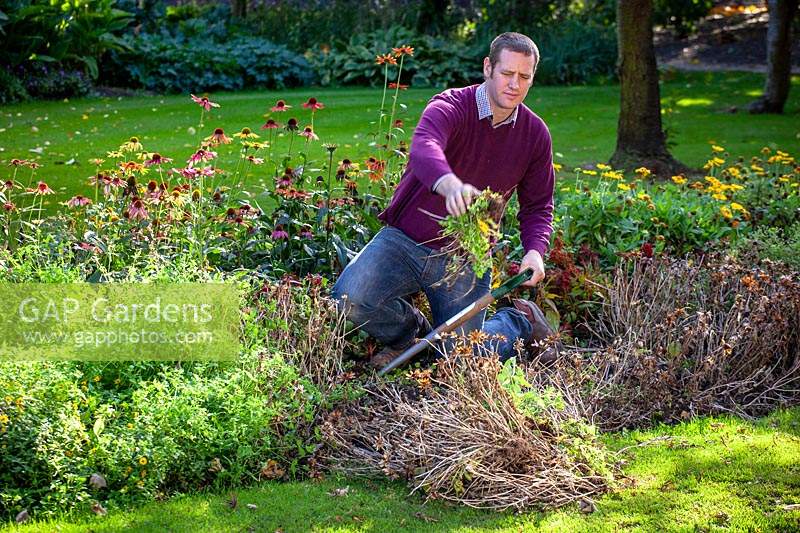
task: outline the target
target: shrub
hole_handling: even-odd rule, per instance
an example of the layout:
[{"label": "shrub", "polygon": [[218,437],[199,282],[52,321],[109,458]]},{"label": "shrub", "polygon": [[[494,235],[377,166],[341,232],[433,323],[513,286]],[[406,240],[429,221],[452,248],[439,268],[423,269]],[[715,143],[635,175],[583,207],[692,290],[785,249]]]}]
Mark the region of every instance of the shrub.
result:
[{"label": "shrub", "polygon": [[541,61],[536,74],[536,83],[547,85],[578,84],[610,80],[616,78],[617,46],[617,39],[615,28],[611,26],[589,23],[573,19],[568,19],[559,23],[546,26],[541,30],[533,31],[531,36],[536,41],[541,53]]},{"label": "shrub", "polygon": [[136,37],[127,37],[126,42],[132,51],[111,54],[111,60],[103,73],[103,79],[108,83],[138,87],[159,92],[192,92],[218,90],[235,90],[247,87],[264,88],[280,88],[311,84],[314,75],[305,59],[282,46],[260,38],[250,37],[239,37],[218,43],[207,39],[175,37],[159,34],[147,34]]},{"label": "shrub", "polygon": [[32,97],[46,99],[58,99],[88,95],[92,88],[92,84],[90,78],[80,70],[66,68],[57,64],[34,63],[24,68],[19,68],[20,76],[24,81],[27,93]]},{"label": "shrub", "polygon": [[755,229],[753,233],[735,243],[732,251],[743,259],[753,257],[757,260],[770,260],[783,262],[796,271],[800,271],[800,222],[785,228],[768,227]]},{"label": "shrub", "polygon": [[22,81],[4,68],[0,68],[0,104],[8,104],[27,100],[30,96],[27,92]]}]

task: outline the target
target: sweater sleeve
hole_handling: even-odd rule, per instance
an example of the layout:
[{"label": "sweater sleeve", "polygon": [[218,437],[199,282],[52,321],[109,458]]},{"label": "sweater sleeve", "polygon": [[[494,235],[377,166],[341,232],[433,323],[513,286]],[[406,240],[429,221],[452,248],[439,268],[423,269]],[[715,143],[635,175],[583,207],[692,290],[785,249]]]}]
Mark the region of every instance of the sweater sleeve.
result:
[{"label": "sweater sleeve", "polygon": [[553,196],[555,181],[555,175],[552,158],[552,140],[549,132],[544,126],[544,131],[537,145],[538,147],[517,190],[520,207],[518,214],[522,243],[526,252],[536,249],[543,257],[549,246],[552,230],[553,208]]},{"label": "sweater sleeve", "polygon": [[453,172],[446,158],[444,153],[450,138],[458,129],[458,125],[461,121],[461,113],[456,105],[444,99],[434,99],[426,107],[415,130],[410,151],[409,163],[416,177],[431,191],[440,178]]}]

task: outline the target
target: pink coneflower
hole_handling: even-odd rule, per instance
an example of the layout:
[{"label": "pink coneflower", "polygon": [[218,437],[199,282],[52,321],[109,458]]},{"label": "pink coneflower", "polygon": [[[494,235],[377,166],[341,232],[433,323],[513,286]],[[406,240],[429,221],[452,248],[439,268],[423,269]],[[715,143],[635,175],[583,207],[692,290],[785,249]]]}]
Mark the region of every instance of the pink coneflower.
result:
[{"label": "pink coneflower", "polygon": [[210,101],[207,96],[200,97],[194,96],[196,95],[190,94],[191,98],[194,102],[203,107],[205,111],[210,111],[212,107],[219,108],[219,104]]},{"label": "pink coneflower", "polygon": [[204,162],[209,161],[217,157],[217,153],[212,151],[200,148],[187,161],[191,167],[198,162]]},{"label": "pink coneflower", "polygon": [[280,127],[280,126],[276,121],[272,119],[268,119],[265,124],[261,126],[261,130],[268,129],[276,129]]},{"label": "pink coneflower", "polygon": [[305,137],[309,140],[319,140],[319,137],[315,134],[310,126],[306,126],[303,131],[300,135]]},{"label": "pink coneflower", "polygon": [[14,182],[11,180],[6,180],[3,185],[4,190],[12,190],[14,187]]},{"label": "pink coneflower", "polygon": [[144,162],[145,167],[148,167],[156,165],[160,165],[172,162],[172,159],[167,157],[162,156],[158,153],[152,153]]},{"label": "pink coneflower", "polygon": [[313,239],[314,235],[311,229],[306,228],[301,231],[299,235],[303,238],[309,239]]},{"label": "pink coneflower", "polygon": [[299,128],[297,120],[294,118],[290,118],[287,122],[285,129],[288,131],[295,131]]},{"label": "pink coneflower", "polygon": [[289,238],[288,233],[284,230],[282,225],[277,225],[270,235],[273,240],[285,240]]},{"label": "pink coneflower", "polygon": [[[215,169],[213,167],[209,166],[205,166],[205,167],[198,169],[197,170],[197,175],[200,176],[209,177],[213,177],[215,173]],[[221,168],[216,170],[221,171]]]},{"label": "pink coneflower", "polygon": [[39,181],[35,189],[27,189],[28,192],[32,192],[37,195],[47,195],[54,194],[54,192],[44,181]]},{"label": "pink coneflower", "polygon": [[393,124],[393,127],[398,128],[403,128],[404,124],[403,120],[401,119],[396,119]]},{"label": "pink coneflower", "polygon": [[403,84],[399,84],[395,82],[390,82],[388,86],[389,89],[396,89],[405,90],[409,88],[409,85]]},{"label": "pink coneflower", "polygon": [[642,255],[643,256],[647,258],[652,258],[654,255],[654,248],[652,244],[648,242],[646,242],[641,245],[640,251]]},{"label": "pink coneflower", "polygon": [[3,207],[6,212],[10,212],[16,210],[16,207],[14,203],[10,202],[4,202]]},{"label": "pink coneflower", "polygon": [[264,159],[262,158],[255,157],[254,155],[248,155],[245,159],[251,163],[255,165],[258,165],[264,163]]},{"label": "pink coneflower", "polygon": [[293,106],[288,105],[284,100],[278,100],[275,105],[276,106],[271,107],[271,111],[276,112],[284,112],[291,108]]},{"label": "pink coneflower", "polygon": [[133,199],[128,209],[129,219],[137,219],[144,220],[148,218],[148,214],[143,201],[139,198],[133,198]]},{"label": "pink coneflower", "polygon": [[40,164],[34,161],[28,161],[27,164],[28,167],[34,170],[42,166]]},{"label": "pink coneflower", "polygon": [[76,246],[80,249],[85,251],[89,251],[93,253],[96,253],[100,251],[99,247],[95,245],[85,242],[81,242]]},{"label": "pink coneflower", "polygon": [[226,136],[222,128],[216,128],[213,134],[205,139],[212,146],[223,144],[229,144],[232,142],[230,138]]},{"label": "pink coneflower", "polygon": [[93,202],[89,199],[81,195],[76,195],[66,202],[67,207],[80,207],[89,205]]},{"label": "pink coneflower", "polygon": [[18,167],[20,166],[24,166],[28,164],[28,161],[23,159],[18,159],[14,158],[16,159],[11,159],[10,163],[9,161],[9,166],[14,166]]},{"label": "pink coneflower", "polygon": [[122,187],[126,185],[126,183],[122,178],[118,176],[113,176],[110,181],[110,185],[116,188]]},{"label": "pink coneflower", "polygon": [[289,187],[292,185],[292,180],[290,175],[285,174],[280,178],[279,178],[277,182],[277,186],[282,188]]},{"label": "pink coneflower", "polygon": [[316,98],[312,97],[308,99],[308,101],[302,104],[302,107],[306,109],[310,109],[314,110],[323,109],[324,105],[320,102],[318,102]]},{"label": "pink coneflower", "polygon": [[198,170],[192,167],[187,167],[183,168],[172,168],[169,172],[179,174],[185,178],[185,179],[192,180],[198,175]]}]

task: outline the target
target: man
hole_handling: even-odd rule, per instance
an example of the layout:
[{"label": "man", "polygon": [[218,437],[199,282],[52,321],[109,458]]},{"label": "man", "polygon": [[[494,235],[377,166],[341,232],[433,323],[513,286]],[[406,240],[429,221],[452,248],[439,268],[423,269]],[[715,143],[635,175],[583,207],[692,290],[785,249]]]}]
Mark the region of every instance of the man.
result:
[{"label": "man", "polygon": [[[382,368],[431,328],[422,314],[402,298],[423,290],[429,301],[434,323],[439,325],[490,290],[491,271],[477,281],[474,275],[460,275],[454,284],[441,284],[449,258],[437,251],[444,243],[439,237],[440,225],[428,213],[441,216],[463,214],[476,194],[487,187],[509,199],[516,189],[520,205],[519,218],[522,243],[526,251],[520,269],[532,268],[533,276],[523,284],[532,287],[544,278],[543,256],[549,244],[552,225],[554,176],[551,138],[545,123],[522,103],[530,89],[539,59],[539,51],[531,39],[519,33],[503,33],[493,40],[483,66],[484,84],[445,91],[433,97],[423,113],[413,137],[408,165],[388,207],[379,217],[387,224],[349,264],[334,285],[333,293],[350,320],[386,346],[370,363]],[[514,300],[514,307],[502,308],[484,323],[484,312],[464,324],[462,332],[480,329],[490,335],[500,334],[505,339],[496,348],[502,360],[515,355],[514,343],[518,338],[528,343],[552,333],[539,307],[525,300]]]}]

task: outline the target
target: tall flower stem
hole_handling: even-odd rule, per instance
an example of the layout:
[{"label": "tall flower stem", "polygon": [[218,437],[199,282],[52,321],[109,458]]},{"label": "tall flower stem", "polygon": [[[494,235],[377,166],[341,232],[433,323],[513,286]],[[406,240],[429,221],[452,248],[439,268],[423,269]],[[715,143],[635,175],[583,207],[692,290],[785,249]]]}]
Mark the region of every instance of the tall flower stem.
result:
[{"label": "tall flower stem", "polygon": [[388,63],[384,63],[384,82],[381,105],[379,109],[379,115],[378,130],[376,136],[376,143],[378,143],[381,138],[382,125],[384,114],[385,101],[388,85]]},{"label": "tall flower stem", "polygon": [[325,201],[326,211],[325,221],[326,243],[326,252],[328,255],[328,264],[331,268],[332,272],[332,256],[330,248],[330,227],[331,213],[330,202],[332,190],[332,165],[335,148],[329,150],[329,160],[327,182],[326,203]]},{"label": "tall flower stem", "polygon": [[388,152],[390,152],[392,147],[392,141],[393,137],[392,130],[392,126],[394,122],[394,118],[396,113],[396,107],[399,95],[400,87],[400,83],[404,59],[404,55],[400,55],[400,60],[395,93],[393,97],[392,110],[388,124],[387,155],[387,163],[389,156]]}]

